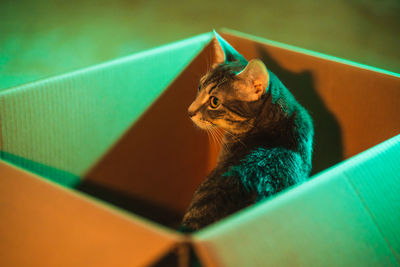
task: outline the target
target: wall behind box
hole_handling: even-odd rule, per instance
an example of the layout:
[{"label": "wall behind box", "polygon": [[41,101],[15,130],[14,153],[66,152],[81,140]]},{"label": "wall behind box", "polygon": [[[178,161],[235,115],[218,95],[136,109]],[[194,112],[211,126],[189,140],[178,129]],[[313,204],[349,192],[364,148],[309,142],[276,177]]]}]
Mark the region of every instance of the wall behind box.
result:
[{"label": "wall behind box", "polygon": [[214,28],[228,27],[259,36],[267,36],[271,39],[348,59],[400,73],[400,40],[399,36],[400,22],[398,15],[400,11],[399,0],[325,0],[317,2],[313,0],[247,1],[245,9],[241,0],[230,0],[174,1],[170,2],[153,0],[143,1],[101,1],[88,0],[82,1],[22,0],[18,1],[2,0],[0,4],[0,90],[35,80],[68,72],[141,51],[153,47],[208,31]]}]

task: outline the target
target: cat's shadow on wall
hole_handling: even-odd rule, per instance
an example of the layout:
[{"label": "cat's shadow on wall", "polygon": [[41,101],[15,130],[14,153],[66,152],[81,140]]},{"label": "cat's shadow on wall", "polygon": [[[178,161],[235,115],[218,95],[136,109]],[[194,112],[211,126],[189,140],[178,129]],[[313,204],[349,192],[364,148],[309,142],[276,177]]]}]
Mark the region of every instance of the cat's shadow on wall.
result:
[{"label": "cat's shadow on wall", "polygon": [[315,174],[343,160],[343,155],[341,131],[339,123],[334,116],[325,105],[315,88],[313,76],[312,72],[308,70],[299,73],[295,73],[284,68],[274,59],[262,45],[256,45],[257,52],[261,59],[271,71],[277,75],[282,82],[292,93],[299,102],[309,111],[314,123],[314,145],[312,174]]}]

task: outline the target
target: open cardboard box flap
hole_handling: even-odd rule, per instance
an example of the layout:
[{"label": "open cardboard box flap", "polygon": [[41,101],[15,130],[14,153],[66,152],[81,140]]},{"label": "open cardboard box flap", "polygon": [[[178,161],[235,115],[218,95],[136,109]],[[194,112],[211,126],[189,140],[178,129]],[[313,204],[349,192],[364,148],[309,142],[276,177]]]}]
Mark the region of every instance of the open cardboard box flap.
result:
[{"label": "open cardboard box flap", "polygon": [[[56,264],[109,266],[111,262],[122,265],[145,265],[153,263],[177,246],[190,242],[205,265],[243,266],[248,264],[295,265],[307,266],[313,263],[336,262],[342,264],[366,263],[393,264],[400,259],[400,238],[394,227],[400,223],[398,207],[399,201],[399,137],[395,138],[317,176],[311,181],[283,193],[267,202],[246,209],[191,236],[186,236],[140,217],[120,211],[80,192],[85,192],[171,227],[176,227],[176,221],[146,215],[151,209],[138,212],[127,204],[131,198],[162,207],[179,218],[187,206],[195,189],[215,164],[219,147],[209,141],[206,134],[196,129],[187,117],[187,108],[195,96],[198,79],[206,70],[213,56],[209,42],[213,36],[209,33],[76,72],[6,90],[0,92],[0,157],[20,168],[0,161],[0,212],[3,218],[0,224],[0,262],[3,267],[16,264],[49,266]],[[400,133],[400,75],[227,30],[221,35],[247,58],[261,58],[310,112],[315,122],[314,174],[322,171]],[[70,188],[66,189],[35,176],[32,172]],[[113,201],[116,192],[125,197],[123,201]]]},{"label": "open cardboard box flap", "polygon": [[83,196],[41,178],[0,161],[1,221],[0,261],[2,266],[126,266],[146,266],[173,249],[179,241],[183,241],[184,237],[178,233],[131,214],[127,214],[87,196]]}]

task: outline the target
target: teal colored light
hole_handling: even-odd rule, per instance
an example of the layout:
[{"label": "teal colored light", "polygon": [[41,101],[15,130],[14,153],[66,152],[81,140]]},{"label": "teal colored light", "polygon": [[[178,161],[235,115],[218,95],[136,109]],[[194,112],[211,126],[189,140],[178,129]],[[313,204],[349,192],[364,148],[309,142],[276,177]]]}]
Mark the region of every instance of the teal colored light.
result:
[{"label": "teal colored light", "polygon": [[0,152],[1,158],[2,160],[6,161],[26,170],[48,179],[58,184],[68,187],[73,187],[80,182],[80,177],[76,175],[57,169],[53,167],[49,166],[21,157],[5,152]]}]

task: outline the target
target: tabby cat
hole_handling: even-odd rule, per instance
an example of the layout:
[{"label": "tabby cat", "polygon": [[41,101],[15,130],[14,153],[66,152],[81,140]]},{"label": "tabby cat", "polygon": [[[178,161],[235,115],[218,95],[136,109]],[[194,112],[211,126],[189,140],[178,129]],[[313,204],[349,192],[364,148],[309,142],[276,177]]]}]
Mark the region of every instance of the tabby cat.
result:
[{"label": "tabby cat", "polygon": [[199,90],[196,98],[188,110],[189,116],[198,127],[211,132],[217,128],[224,130],[223,145],[216,166],[195,192],[193,199],[183,218],[180,230],[184,232],[190,232],[198,230],[247,206],[265,199],[295,184],[305,181],[310,173],[311,169],[313,134],[313,125],[311,117],[275,75],[269,71],[261,60],[255,59],[248,61],[220,36],[214,31],[213,45],[216,57],[216,61],[208,72],[200,80]]}]

